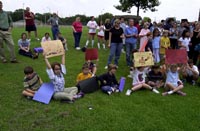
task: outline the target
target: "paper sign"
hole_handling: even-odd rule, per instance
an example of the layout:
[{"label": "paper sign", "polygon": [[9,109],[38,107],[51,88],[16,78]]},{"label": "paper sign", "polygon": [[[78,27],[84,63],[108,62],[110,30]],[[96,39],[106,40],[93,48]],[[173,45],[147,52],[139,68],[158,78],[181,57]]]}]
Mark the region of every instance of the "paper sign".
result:
[{"label": "paper sign", "polygon": [[47,104],[49,104],[50,101],[52,96],[53,96],[54,92],[54,87],[52,83],[43,83],[41,87],[39,89],[35,94],[33,98],[33,100]]},{"label": "paper sign", "polygon": [[124,88],[125,84],[125,77],[121,77],[119,85],[119,91],[122,92]]},{"label": "paper sign", "polygon": [[169,50],[166,50],[166,56],[165,63],[168,64],[182,64],[187,63],[187,53],[186,49],[179,49],[175,50],[171,49],[167,49]]},{"label": "paper sign", "polygon": [[150,51],[148,52],[135,52],[134,55],[134,66],[136,67],[145,66],[149,66],[154,65],[152,53]]},{"label": "paper sign", "polygon": [[64,54],[64,50],[62,42],[59,40],[51,40],[53,41],[49,41],[41,42],[41,45],[43,49],[44,54],[45,53],[47,58],[54,57],[55,56],[59,56]]},{"label": "paper sign", "polygon": [[96,48],[92,48],[90,49],[86,49],[85,56],[85,60],[98,60],[98,50]]}]

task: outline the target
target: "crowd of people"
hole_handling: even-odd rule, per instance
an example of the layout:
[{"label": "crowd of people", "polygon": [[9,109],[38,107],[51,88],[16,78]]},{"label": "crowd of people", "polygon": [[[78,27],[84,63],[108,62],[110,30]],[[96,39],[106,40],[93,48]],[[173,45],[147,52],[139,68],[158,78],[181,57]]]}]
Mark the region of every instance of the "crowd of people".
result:
[{"label": "crowd of people", "polygon": [[[110,53],[109,53],[105,67],[108,71],[102,75],[96,76],[97,67],[90,60],[83,64],[82,71],[77,77],[77,86],[80,81],[93,77],[97,77],[101,84],[101,88],[104,93],[111,94],[114,92],[119,92],[119,83],[115,76],[117,69],[121,70],[119,62],[121,53],[126,53],[126,60],[127,68],[130,68],[130,74],[128,76],[133,78],[132,87],[125,92],[128,97],[132,93],[142,88],[150,90],[158,94],[160,93],[158,89],[164,87],[165,91],[161,94],[164,96],[176,93],[183,96],[187,95],[182,90],[185,82],[195,85],[199,77],[198,59],[200,48],[199,49],[200,41],[200,22],[189,23],[186,19],[182,19],[181,23],[177,23],[173,17],[158,23],[156,22],[151,23],[151,20],[143,21],[139,25],[137,20],[131,19],[126,20],[125,18],[115,19],[114,20],[106,19],[105,23],[101,20],[98,24],[93,15],[87,24],[88,30],[88,37],[86,42],[84,48],[88,48],[90,42],[93,49],[94,47],[96,34],[98,39],[97,48],[100,49],[102,44],[103,49],[109,49]],[[61,63],[55,62],[50,64],[45,54],[44,55],[45,62],[47,66],[47,73],[54,86],[54,93],[53,98],[60,100],[67,100],[68,102],[72,102],[77,99],[83,97],[84,94],[81,91],[78,86],[67,88],[65,88],[65,80],[63,75],[66,74],[65,61],[65,53],[62,57]],[[14,48],[14,43],[11,35],[12,21],[10,17],[2,8],[2,2],[0,0],[0,55],[3,63],[7,62],[4,53],[3,40],[6,43],[9,49],[12,63],[17,63]],[[37,52],[35,53],[30,50],[30,40],[31,31],[34,31],[36,40],[39,40],[37,33],[37,29],[34,22],[34,15],[27,6],[25,15],[26,25],[26,30],[29,34],[22,33],[21,38],[18,42],[19,48],[19,54],[33,58],[37,58]],[[25,89],[22,94],[29,97],[33,97],[36,90],[37,91],[42,82],[41,78],[34,72],[33,68],[28,66],[24,70],[25,75],[24,84]],[[167,49],[186,50],[188,63],[184,64],[165,64],[166,52]],[[146,51],[151,51],[155,65],[147,67],[142,66],[138,67],[134,67],[134,63],[133,52],[144,52]],[[59,18],[55,12],[48,21],[51,25],[53,40],[61,40],[63,44],[64,49],[68,51],[66,39],[62,35],[59,29]],[[77,17],[75,21],[72,24],[72,28],[74,39],[74,47],[77,51],[81,49],[80,44],[83,27],[80,17]],[[42,42],[51,40],[49,33],[47,32],[42,39]],[[114,57],[114,63],[112,62]]]}]

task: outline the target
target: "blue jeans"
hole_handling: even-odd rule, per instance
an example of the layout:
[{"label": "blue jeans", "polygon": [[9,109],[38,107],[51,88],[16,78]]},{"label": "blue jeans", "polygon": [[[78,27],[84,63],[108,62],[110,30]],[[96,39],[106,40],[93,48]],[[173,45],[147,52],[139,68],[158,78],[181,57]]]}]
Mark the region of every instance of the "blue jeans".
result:
[{"label": "blue jeans", "polygon": [[[126,43],[126,61],[128,66],[133,66],[133,62],[132,62],[133,57],[132,57],[132,52],[133,50],[136,49],[136,43]],[[132,58],[132,59],[131,58]]]},{"label": "blue jeans", "polygon": [[52,26],[51,30],[52,29],[53,40],[56,40],[57,38],[57,36],[59,32],[59,27],[57,26]]},{"label": "blue jeans", "polygon": [[77,33],[73,32],[75,44],[75,48],[78,47],[79,47],[81,37],[82,33],[83,32],[75,32]]},{"label": "blue jeans", "polygon": [[111,43],[110,48],[110,53],[107,64],[108,66],[112,61],[112,60],[115,55],[114,64],[117,65],[118,65],[118,61],[120,57],[121,53],[121,48],[122,50],[123,44],[121,43]]},{"label": "blue jeans", "polygon": [[112,86],[105,85],[107,86],[102,86],[101,88],[104,93],[107,93],[109,91],[113,92],[112,87],[114,89],[118,89],[118,85],[115,85],[111,87]]}]

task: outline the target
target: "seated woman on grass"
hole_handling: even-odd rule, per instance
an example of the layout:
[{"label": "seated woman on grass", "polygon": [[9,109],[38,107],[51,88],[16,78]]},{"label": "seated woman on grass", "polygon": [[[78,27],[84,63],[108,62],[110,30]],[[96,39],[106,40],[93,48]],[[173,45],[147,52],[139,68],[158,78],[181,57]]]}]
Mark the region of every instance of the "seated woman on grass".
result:
[{"label": "seated woman on grass", "polygon": [[83,97],[81,95],[77,94],[78,92],[78,88],[76,87],[71,87],[65,88],[65,82],[64,75],[66,74],[65,59],[65,54],[62,55],[62,63],[55,62],[51,64],[49,62],[47,58],[45,53],[44,52],[44,56],[47,67],[47,70],[46,70],[49,77],[54,86],[54,93],[53,98],[57,100],[65,101],[69,103],[73,103],[75,99]]},{"label": "seated woman on grass", "polygon": [[21,35],[21,39],[18,40],[19,52],[19,54],[25,56],[29,57],[33,59],[38,58],[38,54],[37,53],[33,53],[30,48],[30,42],[27,38],[27,34],[26,33],[22,33]]}]

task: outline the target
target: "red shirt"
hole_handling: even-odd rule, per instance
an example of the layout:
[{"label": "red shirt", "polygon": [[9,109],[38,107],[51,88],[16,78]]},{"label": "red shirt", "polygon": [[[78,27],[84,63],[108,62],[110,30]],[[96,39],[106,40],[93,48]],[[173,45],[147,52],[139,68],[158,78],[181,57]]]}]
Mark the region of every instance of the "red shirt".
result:
[{"label": "red shirt", "polygon": [[72,26],[75,28],[76,32],[82,32],[82,23],[80,22],[74,21],[76,22],[73,22]]},{"label": "red shirt", "polygon": [[[26,25],[34,25],[35,24],[34,21],[34,14],[31,12],[25,12],[25,17]],[[32,15],[31,16],[31,14],[32,14]],[[28,18],[28,19],[27,20],[27,18]]]}]

